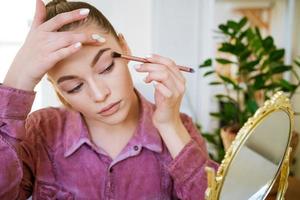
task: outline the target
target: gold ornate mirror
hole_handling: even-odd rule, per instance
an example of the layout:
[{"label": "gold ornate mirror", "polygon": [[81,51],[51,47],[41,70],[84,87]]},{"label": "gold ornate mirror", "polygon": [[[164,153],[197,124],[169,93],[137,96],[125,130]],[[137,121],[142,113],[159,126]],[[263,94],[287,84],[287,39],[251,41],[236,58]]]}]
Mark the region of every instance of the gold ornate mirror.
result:
[{"label": "gold ornate mirror", "polygon": [[254,116],[248,120],[240,130],[236,138],[228,150],[216,174],[211,168],[206,168],[208,179],[208,187],[206,193],[206,200],[258,200],[265,199],[278,176],[280,175],[280,181],[277,199],[283,199],[287,186],[287,179],[289,171],[289,156],[290,148],[289,148],[293,126],[293,122],[294,118],[289,99],[282,92],[278,92],[260,108],[256,112]]}]

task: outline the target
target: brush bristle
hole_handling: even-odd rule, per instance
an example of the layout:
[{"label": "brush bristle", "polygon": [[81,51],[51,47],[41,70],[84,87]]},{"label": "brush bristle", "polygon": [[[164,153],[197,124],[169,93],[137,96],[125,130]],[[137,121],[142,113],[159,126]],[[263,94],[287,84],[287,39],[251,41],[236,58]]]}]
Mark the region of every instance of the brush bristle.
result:
[{"label": "brush bristle", "polygon": [[112,56],[113,58],[120,57],[121,57],[121,54],[116,52],[112,52]]}]

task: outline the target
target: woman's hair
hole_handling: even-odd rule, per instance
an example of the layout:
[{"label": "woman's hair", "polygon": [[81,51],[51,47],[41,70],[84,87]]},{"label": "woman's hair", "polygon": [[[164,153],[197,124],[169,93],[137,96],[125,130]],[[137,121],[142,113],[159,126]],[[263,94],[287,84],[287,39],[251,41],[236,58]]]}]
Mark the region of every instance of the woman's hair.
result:
[{"label": "woman's hair", "polygon": [[91,5],[85,2],[69,2],[66,0],[53,0],[46,4],[46,21],[52,18],[61,13],[72,11],[77,9],[88,8],[90,11],[88,17],[83,20],[73,22],[69,24],[65,25],[58,30],[59,31],[65,31],[72,30],[79,27],[83,25],[87,25],[91,23],[95,23],[97,25],[103,30],[108,33],[110,33],[117,38],[117,34],[114,28],[110,22],[108,20],[98,9]]},{"label": "woman's hair", "polygon": [[[46,4],[46,21],[52,18],[61,13],[72,11],[78,9],[87,8],[90,10],[89,14],[84,20],[76,21],[66,25],[62,26],[58,31],[68,31],[73,30],[81,26],[92,24],[94,23],[94,24],[98,25],[100,29],[107,33],[111,34],[119,41],[117,33],[112,25],[108,20],[98,9],[91,5],[85,2],[69,2],[65,0],[53,0]],[[72,108],[57,91],[55,88],[55,91],[59,99],[63,105],[69,108]]]}]

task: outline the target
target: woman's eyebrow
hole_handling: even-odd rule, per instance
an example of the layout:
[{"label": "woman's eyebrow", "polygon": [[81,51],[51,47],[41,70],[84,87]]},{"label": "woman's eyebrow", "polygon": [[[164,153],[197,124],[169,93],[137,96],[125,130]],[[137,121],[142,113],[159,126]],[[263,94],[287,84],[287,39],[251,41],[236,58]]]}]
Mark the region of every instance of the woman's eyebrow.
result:
[{"label": "woman's eyebrow", "polygon": [[111,50],[111,48],[103,48],[105,49],[100,49],[95,56],[92,62],[91,61],[91,66],[93,69],[94,66],[103,54],[105,52],[109,50]]},{"label": "woman's eyebrow", "polygon": [[57,81],[57,84],[59,84],[64,81],[74,79],[78,77],[71,75],[66,75],[68,76],[64,76],[60,77]]}]

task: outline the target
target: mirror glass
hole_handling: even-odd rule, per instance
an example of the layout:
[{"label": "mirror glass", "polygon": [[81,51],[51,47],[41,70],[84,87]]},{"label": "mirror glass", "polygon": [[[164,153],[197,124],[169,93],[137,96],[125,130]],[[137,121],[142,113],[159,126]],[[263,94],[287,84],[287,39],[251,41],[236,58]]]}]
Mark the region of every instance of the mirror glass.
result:
[{"label": "mirror glass", "polygon": [[222,200],[229,200],[252,199],[250,200],[262,199],[266,196],[269,189],[278,173],[289,142],[291,124],[291,120],[288,114],[282,110],[277,110],[268,114],[261,120],[257,124],[250,132],[244,143],[239,148],[236,154],[233,158],[228,169],[223,185],[221,189],[219,199]]}]

